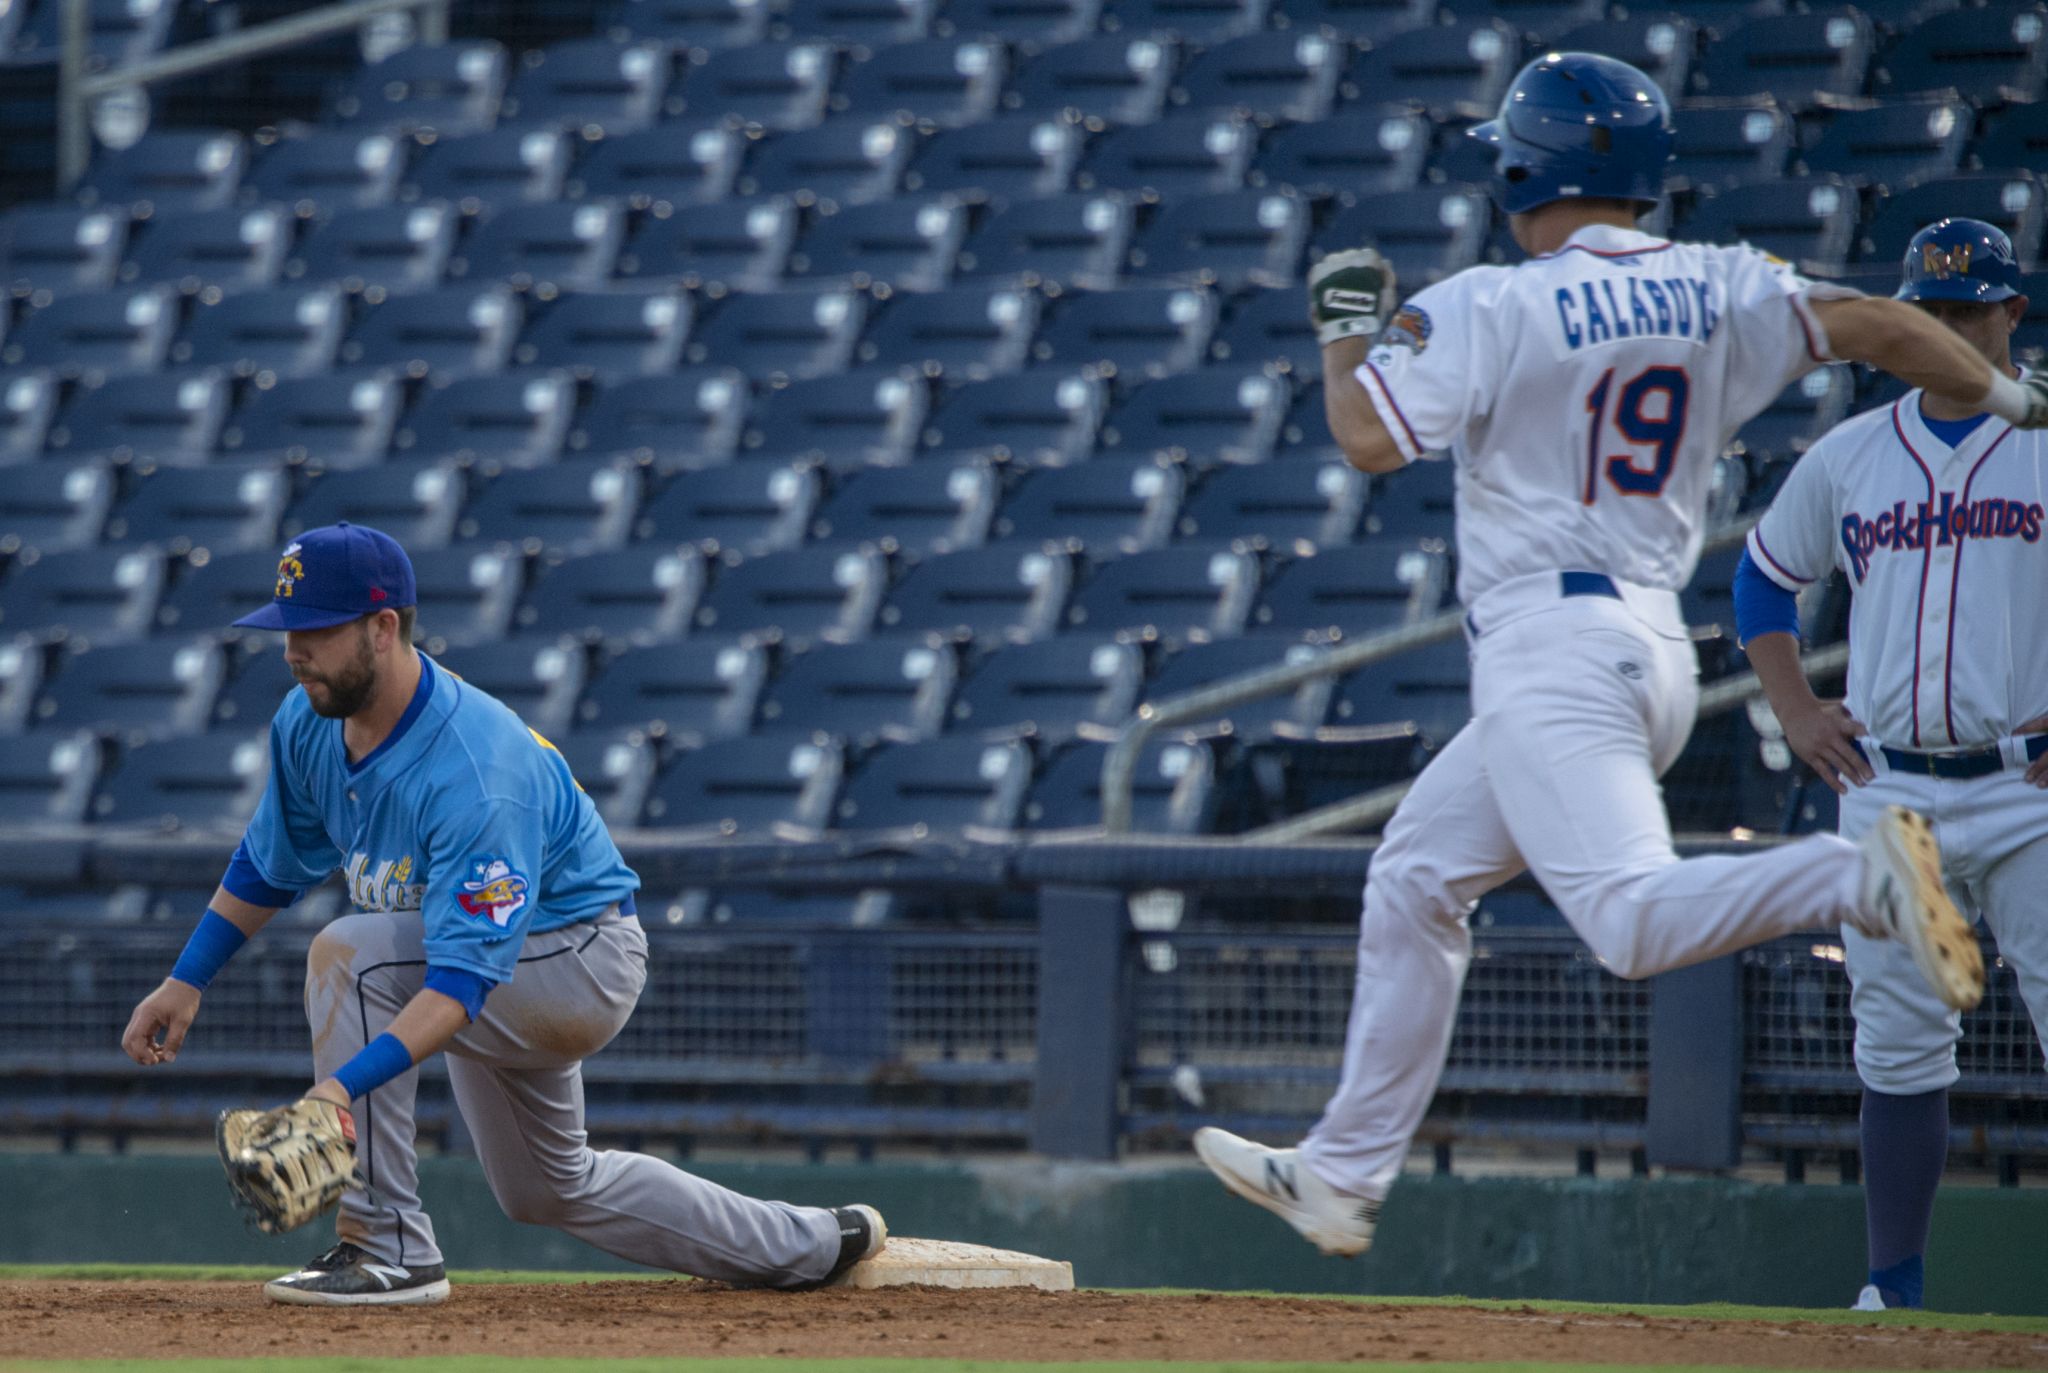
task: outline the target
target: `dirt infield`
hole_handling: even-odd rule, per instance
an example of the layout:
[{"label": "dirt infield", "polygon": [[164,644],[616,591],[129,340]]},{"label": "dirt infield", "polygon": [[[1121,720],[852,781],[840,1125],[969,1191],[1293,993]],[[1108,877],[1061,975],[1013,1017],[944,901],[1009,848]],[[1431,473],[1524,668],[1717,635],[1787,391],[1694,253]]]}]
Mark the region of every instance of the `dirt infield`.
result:
[{"label": "dirt infield", "polygon": [[1946,1331],[1895,1325],[1843,1325],[1553,1314],[1534,1310],[1391,1306],[1296,1298],[910,1289],[775,1294],[678,1281],[458,1286],[448,1305],[418,1309],[328,1310],[270,1306],[254,1283],[36,1280],[0,1282],[0,1359],[259,1357],[465,1354],[664,1357],[761,1356],[1065,1360],[1448,1361],[1528,1360],[1564,1363],[1711,1364],[1813,1369],[2041,1368],[2048,1365],[2048,1335]]}]

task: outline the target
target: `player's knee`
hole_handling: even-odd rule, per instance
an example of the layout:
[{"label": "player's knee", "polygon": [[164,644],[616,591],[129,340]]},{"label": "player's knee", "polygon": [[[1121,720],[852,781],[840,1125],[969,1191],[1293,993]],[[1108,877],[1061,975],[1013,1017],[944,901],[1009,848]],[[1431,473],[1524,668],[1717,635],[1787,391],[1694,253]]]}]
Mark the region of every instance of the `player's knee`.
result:
[{"label": "player's knee", "polygon": [[1453,925],[1467,913],[1467,905],[1457,900],[1446,882],[1425,863],[1402,855],[1375,856],[1368,873],[1366,901],[1369,910],[1376,910],[1391,918],[1428,926]]},{"label": "player's knee", "polygon": [[515,1222],[546,1226],[558,1226],[569,1217],[572,1202],[560,1192],[550,1188],[531,1188],[516,1193],[499,1195],[498,1200],[505,1215]]},{"label": "player's knee", "polygon": [[507,1217],[521,1223],[560,1227],[575,1221],[588,1183],[594,1153],[585,1149],[579,1165],[544,1169],[522,1179],[516,1188],[493,1189],[497,1199]]}]

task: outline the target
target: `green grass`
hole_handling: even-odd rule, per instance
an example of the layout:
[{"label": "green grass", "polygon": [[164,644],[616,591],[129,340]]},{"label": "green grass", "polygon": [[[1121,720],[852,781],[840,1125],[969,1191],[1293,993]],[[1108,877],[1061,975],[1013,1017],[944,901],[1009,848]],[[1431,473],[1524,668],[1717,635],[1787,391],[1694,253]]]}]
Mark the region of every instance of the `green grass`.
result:
[{"label": "green grass", "polygon": [[[700,1360],[511,1358],[473,1357],[432,1357],[433,1373],[493,1373],[508,1369],[516,1373],[1353,1373],[1360,1368],[1417,1368],[1413,1362],[1367,1364],[1127,1362],[1030,1363],[927,1359],[704,1359]],[[126,1360],[19,1363],[0,1362],[5,1373],[166,1373],[249,1373],[249,1364],[232,1360],[182,1359],[158,1362]],[[421,1361],[357,1358],[265,1358],[263,1368],[281,1373],[420,1373]],[[1430,1363],[1422,1365],[1434,1373],[1593,1373],[1589,1366],[1548,1363]],[[1775,1370],[1717,1365],[1597,1365],[1597,1373],[1801,1373],[1792,1369]]]}]

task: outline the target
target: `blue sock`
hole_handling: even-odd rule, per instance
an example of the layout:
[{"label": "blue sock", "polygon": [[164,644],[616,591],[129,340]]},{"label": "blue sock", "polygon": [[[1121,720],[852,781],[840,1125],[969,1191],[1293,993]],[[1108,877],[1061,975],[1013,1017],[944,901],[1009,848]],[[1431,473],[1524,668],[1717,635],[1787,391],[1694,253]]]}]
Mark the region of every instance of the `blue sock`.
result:
[{"label": "blue sock", "polygon": [[1947,1089],[1905,1096],[1891,1095],[1866,1088],[1863,1094],[1860,1127],[1865,1179],[1869,1280],[1885,1294],[1887,1305],[1922,1306],[1924,1285],[1923,1263],[1935,1194],[1945,1165],[1948,1136]]}]

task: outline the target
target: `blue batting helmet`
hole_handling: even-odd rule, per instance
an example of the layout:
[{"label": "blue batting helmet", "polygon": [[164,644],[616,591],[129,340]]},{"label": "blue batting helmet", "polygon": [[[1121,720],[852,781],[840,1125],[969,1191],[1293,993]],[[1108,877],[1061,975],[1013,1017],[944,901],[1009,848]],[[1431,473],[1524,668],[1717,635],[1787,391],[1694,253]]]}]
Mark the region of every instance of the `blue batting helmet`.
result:
[{"label": "blue batting helmet", "polygon": [[1669,102],[1653,80],[1628,63],[1596,54],[1552,52],[1526,65],[1508,89],[1496,118],[1470,129],[1468,135],[1498,148],[1494,194],[1505,213],[1522,213],[1558,199],[1615,198],[1654,206],[1662,198],[1665,167],[1671,161],[1674,133]]},{"label": "blue batting helmet", "polygon": [[1894,298],[1907,301],[1930,300],[1988,302],[2004,301],[2021,293],[2022,277],[2009,236],[1993,225],[1976,219],[1954,217],[1941,219],[1919,230],[1910,241],[1903,260],[1903,280]]}]

